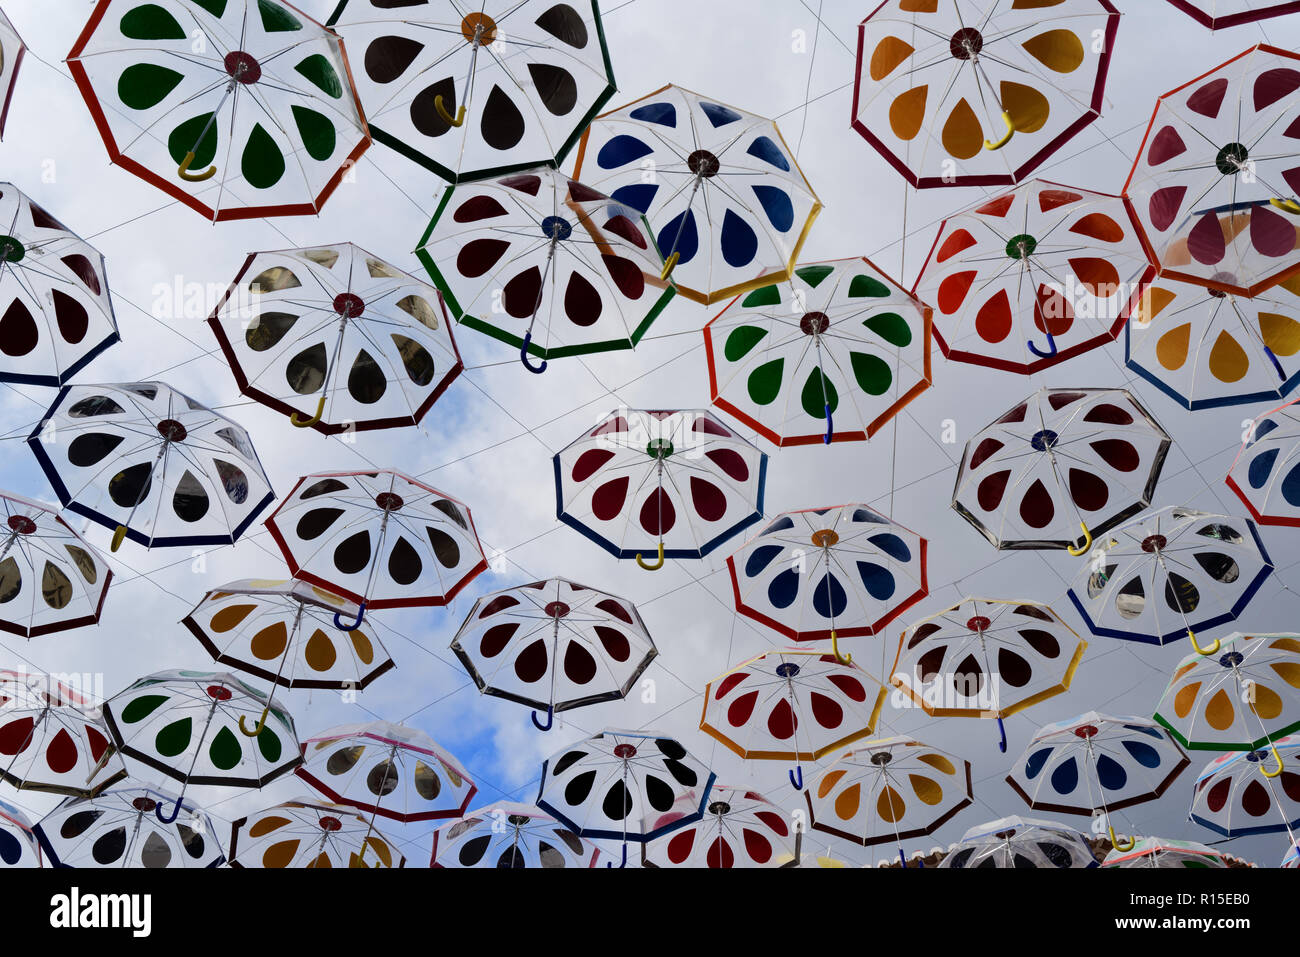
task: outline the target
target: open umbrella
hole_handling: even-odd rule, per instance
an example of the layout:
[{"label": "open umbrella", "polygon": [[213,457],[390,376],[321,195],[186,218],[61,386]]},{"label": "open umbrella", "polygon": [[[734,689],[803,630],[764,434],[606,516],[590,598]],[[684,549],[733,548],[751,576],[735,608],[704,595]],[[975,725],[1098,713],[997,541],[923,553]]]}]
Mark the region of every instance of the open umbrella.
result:
[{"label": "open umbrella", "polygon": [[40,846],[33,833],[33,826],[24,812],[6,802],[0,801],[0,866],[8,868],[33,868],[42,866],[42,858]]},{"label": "open umbrella", "polygon": [[564,159],[590,121],[616,90],[597,2],[543,0],[482,0],[472,3],[377,0],[340,0],[329,21],[361,64],[355,79],[375,139],[453,183],[488,177],[544,163],[557,164]]},{"label": "open umbrella", "polygon": [[124,0],[99,0],[66,61],[114,162],[214,221],[317,213],[371,141],[341,39],[284,0]]},{"label": "open umbrella", "polygon": [[1090,868],[1099,866],[1085,836],[1075,829],[1056,822],[1013,815],[969,829],[938,865],[942,868],[974,869],[979,868]]},{"label": "open umbrella", "polygon": [[1195,842],[1160,838],[1141,838],[1127,848],[1118,847],[1107,854],[1100,867],[1105,868],[1188,868],[1193,869],[1216,868],[1227,868],[1228,864],[1223,854],[1203,844]]},{"label": "open umbrella", "polygon": [[245,429],[161,381],[105,385],[65,385],[27,441],[65,508],[114,530],[112,548],[115,552],[125,537],[149,547],[233,543],[276,497]]},{"label": "open umbrella", "polygon": [[[676,867],[722,869],[791,867],[800,850],[799,834],[788,813],[751,789],[714,784],[703,818],[692,817],[691,823],[669,835],[643,845],[643,866],[659,868]],[[687,800],[685,811],[694,812],[693,800]]]},{"label": "open umbrella", "polygon": [[1292,768],[1300,761],[1300,735],[1274,739],[1269,750],[1253,750],[1229,752],[1219,755],[1205,765],[1195,783],[1189,816],[1191,820],[1227,838],[1284,831],[1295,844],[1295,828],[1300,827],[1300,773],[1285,769],[1274,779],[1265,774],[1278,765],[1269,751],[1277,751],[1283,764],[1289,760]]},{"label": "open umbrella", "polygon": [[555,713],[625,697],[659,652],[632,602],[558,577],[492,593],[478,599],[450,645],[481,693],[514,701],[546,712],[544,725],[533,711],[532,721],[539,730],[550,730]]},{"label": "open umbrella", "polygon": [[349,242],[337,245],[251,254],[208,320],[242,393],[289,417],[293,425],[330,434],[418,425],[437,400],[464,368],[439,294],[430,286]]},{"label": "open umbrella", "polygon": [[932,310],[906,292],[865,257],[796,266],[788,282],[773,283],[738,297],[704,328],[712,401],[779,446],[867,440],[931,384],[930,347]]},{"label": "open umbrella", "polygon": [[1212,30],[1220,29],[1300,12],[1300,0],[1168,0],[1176,7],[1194,18],[1200,23]]},{"label": "open umbrella", "polygon": [[26,46],[6,16],[0,10],[0,100],[3,104],[0,108],[0,137],[2,137],[20,66],[26,52]]},{"label": "open umbrella", "polygon": [[232,825],[229,853],[231,868],[293,868],[320,869],[381,867],[403,868],[406,860],[390,839],[373,829],[363,817],[344,807],[293,799],[235,821]]},{"label": "open umbrella", "polygon": [[666,261],[662,278],[671,276],[680,294],[705,305],[789,277],[821,205],[774,122],[670,84],[635,101],[597,117],[584,134],[575,163],[575,177],[645,215],[657,232],[657,248]]},{"label": "open umbrella", "polygon": [[553,869],[595,867],[599,852],[594,845],[580,837],[566,825],[543,813],[535,806],[501,800],[481,808],[452,823],[444,825],[434,831],[430,866],[436,868],[498,868],[511,869],[530,868]]},{"label": "open umbrella", "polygon": [[1249,426],[1243,443],[1226,477],[1226,483],[1241,500],[1254,520],[1263,525],[1300,526],[1300,411],[1293,401],[1261,415]]}]

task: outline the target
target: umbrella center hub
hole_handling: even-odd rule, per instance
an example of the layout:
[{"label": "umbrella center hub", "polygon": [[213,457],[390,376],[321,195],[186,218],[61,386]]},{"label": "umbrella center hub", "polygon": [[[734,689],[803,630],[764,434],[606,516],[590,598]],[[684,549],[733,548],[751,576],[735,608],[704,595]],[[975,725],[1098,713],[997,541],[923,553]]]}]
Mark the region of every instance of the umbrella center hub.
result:
[{"label": "umbrella center hub", "polygon": [[224,66],[227,72],[234,81],[246,85],[253,84],[259,81],[262,75],[262,69],[257,60],[251,54],[241,51],[232,51],[224,57]]},{"label": "umbrella center hub", "polygon": [[991,623],[990,619],[985,616],[980,616],[976,615],[969,619],[966,625],[969,630],[979,633],[985,631],[990,627]]},{"label": "umbrella center hub", "polygon": [[512,814],[507,816],[507,822],[516,828],[525,826],[530,822],[530,818],[524,815]]},{"label": "umbrella center hub", "polygon": [[799,674],[800,668],[796,663],[790,662],[784,662],[776,667],[775,674],[779,677],[786,679],[793,678]]},{"label": "umbrella center hub", "polygon": [[1232,651],[1221,656],[1219,660],[1220,667],[1229,668],[1234,668],[1240,665],[1243,661],[1244,657],[1240,652]]},{"label": "umbrella center hub", "polygon": [[1036,252],[1037,240],[1029,234],[1018,234],[1009,240],[1005,248],[1008,257],[1017,260],[1026,260]]},{"label": "umbrella center hub", "polygon": [[1166,536],[1155,534],[1149,536],[1142,541],[1141,547],[1144,552],[1151,553],[1158,552],[1166,547],[1167,541]]},{"label": "umbrella center hub", "polygon": [[544,610],[547,615],[554,618],[562,618],[570,614],[571,609],[569,605],[560,601],[552,601],[545,606]]},{"label": "umbrella center hub", "polygon": [[186,429],[183,424],[176,420],[172,419],[164,419],[158,423],[156,427],[159,434],[169,441],[174,442],[181,442],[185,440],[188,434]]},{"label": "umbrella center hub", "polygon": [[1249,149],[1241,143],[1234,142],[1226,145],[1218,152],[1215,163],[1219,171],[1224,175],[1235,175],[1245,168],[1249,160]]},{"label": "umbrella center hub", "polygon": [[811,537],[811,541],[816,547],[823,548],[827,548],[836,545],[839,541],[839,537],[837,533],[830,529],[822,529],[814,532]]},{"label": "umbrella center hub", "polygon": [[471,44],[489,45],[496,41],[498,28],[495,20],[488,14],[477,12],[471,12],[462,20],[461,29],[464,39]]},{"label": "umbrella center hub", "polygon": [[811,336],[822,335],[828,328],[831,322],[824,312],[808,312],[801,318],[799,323],[801,331],[806,335]]},{"label": "umbrella center hub", "polygon": [[720,162],[715,154],[707,150],[699,149],[691,153],[687,159],[687,165],[691,172],[702,179],[715,176],[720,170]]},{"label": "umbrella center hub", "polygon": [[13,515],[8,518],[7,523],[11,531],[17,534],[25,535],[29,535],[35,532],[37,528],[36,524],[33,520],[26,516],[20,515]]},{"label": "umbrella center hub", "polygon": [[708,808],[708,812],[713,815],[722,816],[730,813],[731,809],[730,804],[724,801],[716,801],[709,804]]},{"label": "umbrella center hub", "polygon": [[880,766],[886,765],[892,761],[892,754],[887,751],[881,751],[871,755],[869,759],[873,765]]},{"label": "umbrella center hub", "polygon": [[221,685],[211,685],[206,688],[206,694],[215,701],[229,701],[233,696],[232,692],[228,689]]},{"label": "umbrella center hub", "polygon": [[950,50],[953,57],[962,60],[971,60],[978,56],[982,49],[984,40],[979,30],[971,27],[966,27],[955,32],[950,41]]},{"label": "umbrella center hub", "polygon": [[672,442],[667,439],[658,438],[650,440],[646,448],[647,455],[652,458],[665,459],[671,456],[674,452],[674,446]]},{"label": "umbrella center hub", "polygon": [[1045,452],[1055,447],[1059,439],[1059,434],[1052,430],[1042,430],[1033,435],[1030,441],[1031,447],[1036,451],[1041,452]]},{"label": "umbrella center hub", "polygon": [[0,262],[7,262],[16,263],[22,261],[26,253],[26,247],[17,239],[8,235],[0,235]]},{"label": "umbrella center hub", "polygon": [[133,807],[138,811],[146,813],[154,810],[158,803],[147,797],[138,797],[131,802]]},{"label": "umbrella center hub", "polygon": [[1247,753],[1246,760],[1253,763],[1261,763],[1268,755],[1268,753],[1264,751],[1255,751]]},{"label": "umbrella center hub", "polygon": [[626,743],[621,743],[613,748],[613,754],[618,758],[624,760],[628,760],[636,755],[637,751],[636,746]]},{"label": "umbrella center hub", "polygon": [[1085,740],[1089,739],[1097,734],[1099,729],[1093,725],[1084,725],[1074,729],[1075,736]]},{"label": "umbrella center hub", "polygon": [[401,496],[391,492],[380,492],[375,499],[376,506],[386,512],[393,512],[398,511],[404,506],[404,501]]},{"label": "umbrella center hub", "polygon": [[1016,830],[1014,828],[1005,830],[994,833],[996,837],[1001,840],[1008,840],[1016,834]]},{"label": "umbrella center hub", "polygon": [[543,235],[548,239],[559,241],[566,241],[572,233],[572,226],[567,220],[559,216],[548,216],[542,220],[540,225]]},{"label": "umbrella center hub", "polygon": [[319,824],[322,830],[332,832],[340,830],[342,826],[341,822],[337,817],[331,816],[322,816],[319,820]]},{"label": "umbrella center hub", "polygon": [[332,305],[335,312],[346,319],[356,318],[362,315],[365,309],[365,303],[361,298],[351,292],[338,295],[333,301]]}]

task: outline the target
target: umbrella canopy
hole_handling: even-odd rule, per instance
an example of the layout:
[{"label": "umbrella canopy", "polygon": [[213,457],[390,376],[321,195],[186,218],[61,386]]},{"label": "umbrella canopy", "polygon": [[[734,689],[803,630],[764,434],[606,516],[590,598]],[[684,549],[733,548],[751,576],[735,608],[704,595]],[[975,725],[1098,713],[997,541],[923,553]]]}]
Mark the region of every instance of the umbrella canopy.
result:
[{"label": "umbrella canopy", "polygon": [[231,833],[229,865],[234,868],[297,868],[320,869],[349,868],[403,868],[406,860],[390,839],[374,829],[362,816],[343,806],[315,803],[303,799],[284,802],[233,822]]},{"label": "umbrella canopy", "polygon": [[664,279],[670,274],[680,294],[706,305],[789,277],[821,205],[774,122],[670,84],[631,103],[597,117],[584,134],[575,163],[575,177],[645,215],[657,231],[656,246],[666,261]]},{"label": "umbrella canopy", "polygon": [[112,529],[114,551],[126,537],[147,547],[232,544],[276,497],[245,429],[161,381],[106,385],[66,385],[27,441],[65,508]]},{"label": "umbrella canopy", "polygon": [[[0,380],[61,387],[92,360],[120,339],[108,286],[104,256],[10,183],[0,183]],[[4,19],[0,12],[0,85],[12,65],[4,56]]]},{"label": "umbrella canopy", "polygon": [[794,827],[783,809],[752,790],[714,784],[704,815],[672,834],[643,845],[643,866],[723,869],[789,867],[798,849]]},{"label": "umbrella canopy", "polygon": [[19,789],[83,797],[94,796],[127,776],[127,770],[115,752],[100,710],[101,702],[53,676],[27,672],[0,670],[0,760],[0,778]]},{"label": "umbrella canopy", "polygon": [[862,257],[796,266],[788,282],[764,286],[734,299],[704,330],[712,401],[779,446],[866,440],[873,435],[931,384],[930,347],[932,310],[906,292],[868,260]]},{"label": "umbrella canopy", "polygon": [[66,60],[113,162],[214,221],[317,213],[371,141],[340,37],[283,0],[224,0],[194,3],[177,0],[100,0]]},{"label": "umbrella canopy", "polygon": [[502,801],[481,808],[452,823],[444,825],[434,831],[431,868],[530,868],[553,869],[595,867],[599,851],[595,846],[577,835],[566,825],[543,813],[533,805]]},{"label": "umbrella canopy", "polygon": [[986,186],[1018,183],[1099,116],[1120,14],[1108,0],[1067,0],[1044,4],[998,0],[975,8],[953,3],[882,3],[859,24],[852,125],[911,185],[920,188],[954,185]]},{"label": "umbrella canopy", "polygon": [[[226,859],[211,818],[192,803],[178,802],[177,795],[158,789],[138,786],[117,788],[93,797],[69,797],[39,821],[34,832],[53,868],[210,868],[222,866]],[[168,824],[158,819],[156,809],[174,801],[185,816]]]},{"label": "umbrella canopy", "polygon": [[460,323],[519,349],[524,362],[534,373],[545,369],[527,362],[528,355],[546,359],[634,348],[676,293],[671,284],[660,278],[663,264],[645,215],[557,171],[543,167],[446,190],[416,252]]},{"label": "umbrella canopy", "polygon": [[1300,410],[1294,407],[1297,400],[1259,416],[1247,430],[1244,443],[1226,477],[1226,483],[1242,501],[1253,518],[1262,525],[1300,526]]},{"label": "umbrella canopy", "polygon": [[1283,860],[1279,866],[1286,869],[1300,869],[1300,844],[1294,843],[1288,847],[1288,850]]},{"label": "umbrella canopy", "polygon": [[481,692],[546,711],[548,715],[601,702],[624,699],[659,652],[634,605],[627,600],[558,577],[492,593],[477,600],[450,646]]},{"label": "umbrella canopy", "polygon": [[333,472],[304,476],[265,523],[295,577],[358,603],[361,609],[444,605],[487,566],[468,507],[436,489],[393,469],[359,472]]},{"label": "umbrella canopy", "polygon": [[1194,18],[1200,23],[1212,30],[1220,29],[1300,12],[1300,3],[1295,0],[1168,0],[1176,7]]},{"label": "umbrella canopy", "polygon": [[[558,518],[618,558],[634,558],[645,567],[660,568],[664,558],[701,558],[762,517],[768,457],[707,411],[617,410],[553,457]],[[657,550],[660,565],[646,566],[642,556]]]},{"label": "umbrella canopy", "polygon": [[389,0],[341,0],[329,21],[361,65],[355,77],[374,139],[452,182],[485,178],[544,163],[559,165],[596,113],[616,91],[597,2],[568,3],[545,0],[486,0],[474,4],[393,2]]},{"label": "umbrella canopy", "polygon": [[295,773],[331,801],[403,823],[463,816],[477,789],[458,760],[421,731],[382,720],[361,724],[344,725],[323,732],[303,742],[303,764]]},{"label": "umbrella canopy", "polygon": [[1264,833],[1285,832],[1294,839],[1294,829],[1300,826],[1300,775],[1293,770],[1300,758],[1300,736],[1293,735],[1275,740],[1272,745],[1284,762],[1282,773],[1274,779],[1263,774],[1276,766],[1268,749],[1230,752],[1219,755],[1206,764],[1195,783],[1189,816],[1192,821],[1228,838]]},{"label": "umbrella canopy", "polygon": [[301,580],[276,581],[255,579],[235,581],[209,591],[182,621],[216,662],[287,688],[363,689],[395,665],[378,638],[366,627],[346,631],[336,627],[333,620],[336,613],[350,619],[357,615],[356,604]]},{"label": "umbrella canopy", "polygon": [[251,253],[233,283],[208,320],[242,393],[291,418],[292,424],[331,434],[418,425],[439,398],[464,369],[440,295],[429,285],[350,243],[333,246]]},{"label": "umbrella canopy", "polygon": [[1085,836],[1075,829],[1052,821],[1010,816],[969,829],[938,866],[942,868],[1091,868],[1099,865]]},{"label": "umbrella canopy", "polygon": [[17,83],[17,75],[26,51],[26,46],[6,16],[0,11],[0,100],[3,104],[0,108],[0,136],[2,138],[12,96]]},{"label": "umbrella canopy", "polygon": [[1186,635],[1196,642],[1195,631],[1211,628],[1239,617],[1274,567],[1252,521],[1174,506],[1151,512],[1113,530],[1097,540],[1092,562],[1080,572],[1067,595],[1094,634],[1153,644],[1164,644]]},{"label": "umbrella canopy", "polygon": [[1260,44],[1159,98],[1146,135],[1124,189],[1139,225],[1148,254],[1166,277],[1253,297],[1300,271],[1300,235],[1297,231],[1300,167],[1294,144],[1300,118],[1300,53]]},{"label": "umbrella canopy", "polygon": [[0,541],[0,630],[29,638],[98,623],[113,573],[96,550],[50,507],[15,494],[0,492],[0,507],[8,533]]},{"label": "umbrella canopy", "polygon": [[1300,367],[1294,358],[1300,350],[1300,279],[1297,275],[1251,298],[1166,278],[1158,278],[1143,291],[1140,302],[1125,330],[1126,365],[1187,409],[1196,410],[1283,399],[1300,379]]},{"label": "umbrella canopy", "polygon": [[738,611],[793,640],[808,641],[878,634],[893,620],[928,594],[926,562],[927,540],[862,504],[845,505],[781,513],[727,561]]},{"label": "umbrella canopy", "polygon": [[1222,853],[1197,842],[1157,838],[1141,838],[1131,850],[1116,849],[1109,852],[1101,864],[1103,868],[1119,867],[1124,868],[1227,868],[1228,864]]},{"label": "umbrella canopy", "polygon": [[31,868],[43,866],[40,846],[33,833],[33,826],[24,812],[6,802],[0,801],[0,866],[8,868]]},{"label": "umbrella canopy", "polygon": [[944,220],[913,293],[936,308],[933,334],[948,359],[1030,375],[1115,340],[1138,302],[1139,291],[1156,274],[1140,243],[1134,220],[1119,197],[1035,179]]}]

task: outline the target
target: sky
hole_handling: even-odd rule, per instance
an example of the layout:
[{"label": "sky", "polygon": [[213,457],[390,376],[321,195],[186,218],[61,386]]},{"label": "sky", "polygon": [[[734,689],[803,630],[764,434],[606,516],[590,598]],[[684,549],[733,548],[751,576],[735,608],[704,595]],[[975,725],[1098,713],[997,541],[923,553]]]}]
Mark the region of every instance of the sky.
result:
[{"label": "sky", "polygon": [[[456,332],[467,370],[416,430],[363,433],[350,442],[289,428],[281,416],[242,397],[203,320],[251,252],[350,241],[419,276],[414,249],[437,205],[443,183],[378,144],[317,216],[213,224],[111,163],[64,63],[91,5],[70,0],[5,0],[4,9],[29,46],[0,149],[0,173],[103,252],[123,341],[79,373],[80,382],[165,380],[245,426],[279,495],[308,471],[395,466],[468,503],[492,566],[445,609],[376,614],[380,637],[398,666],[351,702],[321,690],[276,693],[294,714],[300,739],[336,725],[380,718],[419,727],[460,759],[480,788],[476,802],[535,799],[542,760],[605,727],[651,729],[677,737],[726,784],[750,787],[790,811],[802,805],[781,762],[743,762],[698,729],[703,687],[733,664],[784,642],[761,625],[735,614],[725,560],[741,537],[700,561],[674,561],[653,575],[612,557],[556,520],[550,457],[615,407],[705,409],[710,400],[701,329],[722,308],[676,299],[635,351],[570,360],[543,377],[524,374],[511,349],[465,328]],[[876,677],[886,678],[901,627],[970,595],[1045,601],[1085,638],[1087,629],[1064,596],[1079,563],[1062,552],[997,552],[948,506],[963,446],[984,425],[1040,387],[1126,387],[1175,439],[1154,503],[1236,514],[1240,507],[1222,481],[1241,443],[1242,423],[1268,405],[1189,413],[1124,367],[1121,342],[1030,377],[946,361],[935,351],[933,386],[869,442],[782,449],[753,438],[769,456],[766,513],[859,501],[871,504],[928,539],[930,595],[879,638],[857,639],[850,650]],[[875,4],[828,0],[632,0],[606,3],[605,28],[622,105],[670,82],[776,120],[825,207],[803,248],[803,262],[864,255],[910,289],[943,218],[997,191],[975,187],[913,191],[849,125],[857,25]],[[640,611],[661,653],[646,673],[654,693],[564,713],[548,734],[535,732],[523,707],[479,695],[447,647],[473,602],[488,591],[559,575],[630,599]],[[0,637],[0,667],[99,674],[109,696],[150,671],[213,666],[179,621],[207,590],[239,577],[286,577],[279,552],[260,522],[234,547],[147,551],[132,543],[108,556],[109,530],[93,524],[84,533],[106,556],[116,574],[100,625],[27,642]],[[1122,13],[1103,115],[1038,170],[1044,179],[1119,193],[1159,96],[1263,40],[1288,49],[1300,46],[1300,17],[1211,32],[1161,0],[1115,0]],[[908,843],[908,852],[947,845],[971,827],[1005,815],[1030,813],[1086,828],[1088,819],[1029,812],[1004,778],[1037,727],[1092,710],[1150,717],[1186,643],[1159,648],[1094,636],[1069,691],[1006,720],[1009,752],[1000,754],[992,722],[934,718],[886,704],[878,735],[906,734],[965,758],[972,764],[974,803],[932,835]],[[0,488],[52,502],[56,498],[23,440],[54,398],[51,389],[6,384],[0,400]],[[1277,567],[1238,625],[1256,631],[1286,631],[1300,610],[1292,585],[1300,551],[1293,531],[1260,530]],[[1192,782],[1209,756],[1201,751],[1163,799],[1115,813],[1118,831],[1208,842],[1218,837],[1187,820]],[[221,823],[309,791],[292,776],[255,793],[196,787],[190,794]],[[814,832],[805,845],[866,865],[894,855],[892,847],[856,848]],[[1286,849],[1284,835],[1231,841],[1232,852],[1273,867]],[[428,862],[430,826],[388,826],[413,866]],[[4,796],[37,817],[54,805],[51,797],[6,789]],[[303,11],[324,21],[333,2],[301,0]],[[138,780],[170,786],[141,765],[130,765]]]}]

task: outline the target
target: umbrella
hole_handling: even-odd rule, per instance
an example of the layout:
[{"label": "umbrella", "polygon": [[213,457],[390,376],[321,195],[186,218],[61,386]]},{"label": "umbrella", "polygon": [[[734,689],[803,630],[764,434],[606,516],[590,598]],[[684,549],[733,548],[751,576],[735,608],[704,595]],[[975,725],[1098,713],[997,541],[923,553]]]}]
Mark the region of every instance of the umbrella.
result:
[{"label": "umbrella", "polygon": [[356,620],[347,624],[335,613],[334,625],[344,630],[360,626],[367,608],[440,606],[448,603],[460,590],[487,567],[468,507],[438,490],[393,469],[360,472],[332,472],[304,476],[265,523],[295,577],[359,604]]},{"label": "umbrella", "polygon": [[565,825],[528,804],[500,801],[481,808],[452,823],[444,825],[434,831],[430,866],[436,868],[534,868],[551,869],[595,867],[599,852],[595,846],[581,838]]},{"label": "umbrella", "polygon": [[40,847],[33,833],[33,827],[26,814],[17,808],[0,800],[0,864],[7,868],[30,868],[43,866]]},{"label": "umbrella", "polygon": [[689,753],[677,740],[653,732],[605,730],[556,754],[543,763],[537,806],[583,838],[622,840],[621,866],[627,866],[627,841],[644,843],[685,827],[702,817],[716,776]]},{"label": "umbrella", "polygon": [[956,3],[882,3],[859,24],[852,125],[912,185],[919,188],[953,185],[989,186],[1018,183],[1099,116],[1120,14],[1108,0],[1058,0],[1049,3],[995,2],[974,6]]},{"label": "umbrella", "polygon": [[969,829],[939,864],[939,868],[1093,868],[1099,865],[1085,836],[1075,829],[1052,821],[1010,816]]},{"label": "umbrella", "polygon": [[464,369],[441,298],[435,289],[349,242],[333,246],[252,253],[208,321],[242,392],[290,418],[293,425],[331,434],[418,425],[438,399]]},{"label": "umbrella", "polygon": [[[0,380],[59,387],[120,338],[113,309],[103,255],[10,183],[0,183]],[[4,58],[4,19],[0,14],[0,85],[11,65]]]},{"label": "umbrella", "polygon": [[1300,213],[1300,166],[1294,146],[1300,102],[1300,54],[1260,44],[1159,98],[1124,191],[1137,219],[1149,257],[1162,268],[1162,276],[1250,297],[1300,272],[1300,237],[1295,216]]},{"label": "umbrella", "polygon": [[0,543],[0,607],[0,630],[24,637],[31,638],[97,623],[105,601],[112,573],[96,550],[49,506],[14,494],[0,492],[0,505],[8,532]]},{"label": "umbrella", "polygon": [[1168,0],[1176,7],[1194,18],[1203,25],[1213,30],[1225,28],[1281,16],[1300,11],[1300,3],[1295,0]]},{"label": "umbrella", "polygon": [[672,277],[681,295],[706,305],[789,277],[821,205],[773,121],[670,85],[596,118],[584,134],[575,163],[574,176],[646,216],[657,231],[657,247],[666,261],[662,278]]},{"label": "umbrella", "polygon": [[912,293],[935,307],[934,336],[945,356],[952,360],[1030,375],[1107,344],[1117,338],[1138,301],[1140,290],[1155,274],[1139,240],[1134,222],[1121,197],[1034,179],[944,220]]},{"label": "umbrella", "polygon": [[[617,409],[553,457],[558,518],[618,558],[635,558],[639,566],[651,570],[661,568],[665,558],[701,558],[761,518],[768,457],[706,411],[629,410]],[[647,564],[642,555],[657,547],[657,564]]]},{"label": "umbrella", "polygon": [[97,699],[55,676],[8,670],[0,671],[0,748],[0,777],[18,789],[77,796],[94,796],[128,775],[110,740]]},{"label": "umbrella", "polygon": [[1293,359],[1300,348],[1300,275],[1249,298],[1161,277],[1146,288],[1125,332],[1125,354],[1127,366],[1186,408],[1195,410],[1283,399],[1300,379],[1300,371]]},{"label": "umbrella", "polygon": [[670,835],[643,845],[643,866],[723,869],[789,867],[800,853],[800,837],[786,812],[753,790],[714,784],[703,818],[692,817],[692,822]]},{"label": "umbrella", "polygon": [[371,141],[340,37],[282,0],[238,0],[192,3],[175,0],[100,0],[66,60],[113,162],[214,221],[317,213]]},{"label": "umbrella", "polygon": [[862,742],[856,750],[844,754],[821,773],[805,794],[812,828],[866,847],[893,841],[898,844],[900,860],[907,866],[901,842],[933,832],[973,801],[970,763],[920,742],[901,736]]},{"label": "umbrella", "polygon": [[1087,644],[1049,606],[1031,601],[966,598],[953,607],[913,623],[902,633],[890,681],[930,716],[996,718],[1000,735],[999,749],[1005,753],[1007,744],[1003,719],[1068,690]]},{"label": "umbrella", "polygon": [[834,656],[845,662],[852,661],[838,651],[838,638],[878,634],[894,619],[928,594],[926,563],[927,541],[863,504],[850,504],[782,513],[727,560],[737,611],[796,641],[832,640]]},{"label": "umbrella", "polygon": [[[104,715],[115,746],[122,753],[183,784],[169,817],[163,814],[161,801],[153,812],[162,823],[172,823],[180,813],[186,789],[191,785],[219,785],[229,787],[260,788],[297,767],[302,762],[292,717],[275,701],[227,673],[172,670],[141,677],[104,704]],[[242,732],[241,726],[270,707],[259,734],[251,741]]]},{"label": "umbrella", "polygon": [[[814,761],[869,735],[875,730],[886,695],[885,688],[855,664],[839,662],[833,654],[792,649],[765,652],[738,665],[705,686],[701,729],[746,760]],[[788,772],[793,788],[803,790],[802,766]]]},{"label": "umbrella", "polygon": [[[1300,827],[1300,774],[1284,769],[1279,777],[1273,779],[1264,773],[1277,764],[1271,757],[1269,750],[1249,750],[1223,753],[1208,762],[1196,780],[1189,816],[1191,820],[1227,838],[1274,832],[1286,832],[1294,845],[1296,827]],[[1274,739],[1270,750],[1276,750],[1284,761],[1289,757],[1294,767],[1300,754],[1300,735]]]},{"label": "umbrella", "polygon": [[1229,866],[1222,853],[1197,842],[1157,838],[1143,838],[1133,843],[1129,848],[1117,848],[1108,853],[1100,866],[1104,868],[1118,867],[1123,868],[1225,868]]},{"label": "umbrella", "polygon": [[405,823],[463,816],[477,789],[458,760],[420,730],[384,721],[344,725],[320,733],[303,742],[303,764],[295,773],[331,801],[371,814],[372,825],[375,815]]},{"label": "umbrella", "polygon": [[1194,629],[1208,629],[1239,617],[1272,570],[1272,562],[1252,521],[1175,506],[1151,512],[1114,529],[1098,542],[1091,564],[1080,572],[1067,595],[1094,634],[1161,645],[1187,634],[1197,651],[1212,656],[1221,647],[1218,640],[1204,650],[1197,644]]},{"label": "umbrella", "polygon": [[779,446],[867,440],[931,384],[930,347],[932,310],[906,292],[867,259],[847,259],[797,266],[787,283],[773,283],[738,297],[704,328],[712,402]]},{"label": "umbrella", "polygon": [[148,547],[233,543],[276,497],[245,429],[162,382],[65,386],[27,441],[65,508],[114,530],[112,548],[115,552],[126,537]]},{"label": "umbrella", "polygon": [[341,806],[315,803],[303,799],[284,802],[235,821],[232,826],[229,865],[234,868],[403,868],[406,860],[391,840],[369,826],[363,817]]},{"label": "umbrella", "polygon": [[392,2],[388,0],[341,0],[329,21],[363,64],[355,80],[375,139],[451,182],[489,177],[544,163],[559,165],[592,118],[616,90],[597,2],[564,3],[553,0],[485,0],[473,4]]},{"label": "umbrella", "polygon": [[[38,823],[34,832],[53,868],[216,868],[227,860],[211,819],[204,811],[166,791],[147,787],[123,786],[92,797],[68,797]],[[175,801],[185,819],[163,822],[156,812],[162,804]]]},{"label": "umbrella", "polygon": [[450,646],[481,692],[546,711],[546,724],[540,722],[534,710],[531,720],[541,730],[550,730],[554,713],[625,698],[658,653],[636,607],[626,600],[558,577],[492,593],[477,600]]},{"label": "umbrella", "polygon": [[671,284],[660,278],[663,264],[645,215],[561,173],[542,167],[483,182],[448,188],[416,252],[460,323],[519,349],[522,363],[532,372],[544,372],[548,362],[533,365],[527,356],[547,359],[634,348],[676,293]]},{"label": "umbrella", "polygon": [[1283,860],[1279,866],[1286,869],[1300,869],[1300,844],[1293,843],[1289,848]]},{"label": "umbrella", "polygon": [[1093,712],[1040,728],[1005,779],[1032,809],[1083,815],[1104,814],[1112,845],[1120,848],[1110,816],[1111,812],[1159,798],[1190,761],[1178,746],[1155,722],[1139,717],[1117,717]]},{"label": "umbrella", "polygon": [[17,75],[26,51],[26,46],[6,16],[0,11],[0,98],[3,104],[0,108],[0,138],[3,134],[9,107],[17,81]]},{"label": "umbrella", "polygon": [[1259,416],[1247,429],[1244,442],[1226,477],[1226,483],[1242,501],[1255,521],[1263,525],[1300,526],[1300,463],[1297,459],[1300,442],[1300,410],[1293,409],[1294,401]]}]

